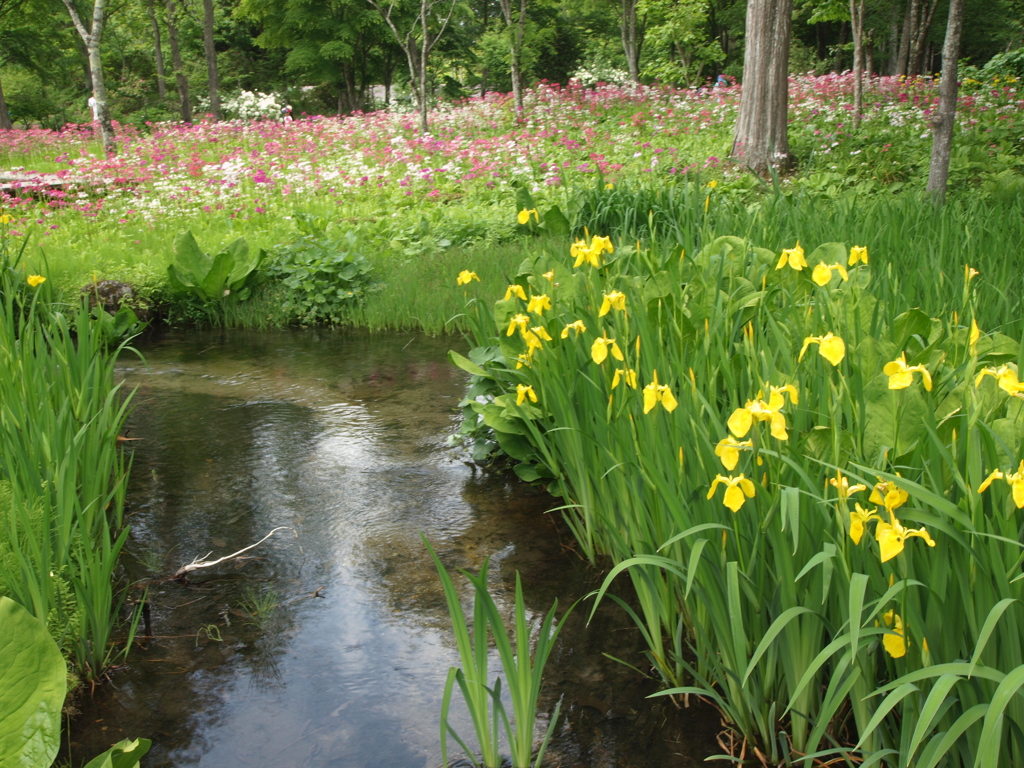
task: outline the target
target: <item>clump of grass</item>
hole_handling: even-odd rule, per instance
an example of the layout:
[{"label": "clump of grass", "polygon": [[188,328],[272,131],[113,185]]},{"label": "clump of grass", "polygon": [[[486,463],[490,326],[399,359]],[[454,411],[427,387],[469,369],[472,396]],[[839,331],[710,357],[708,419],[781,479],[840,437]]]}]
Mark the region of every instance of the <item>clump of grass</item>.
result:
[{"label": "clump of grass", "polygon": [[240,608],[251,617],[246,621],[245,626],[250,626],[261,632],[265,631],[273,619],[276,610],[279,606],[279,595],[272,587],[258,588],[248,586],[244,589],[240,604]]},{"label": "clump of grass", "polygon": [[[470,635],[457,591],[451,578],[425,536],[424,543],[438,570],[452,622],[462,666],[449,669],[442,705],[440,738],[443,764],[447,767],[447,739],[450,734],[474,764],[497,768],[503,764],[500,752],[500,735],[503,728],[513,768],[539,768],[558,720],[560,702],[556,705],[538,750],[534,753],[533,747],[537,708],[544,668],[565,620],[555,621],[557,601],[542,621],[532,655],[530,649],[531,626],[527,620],[521,582],[517,571],[516,577],[514,641],[510,637],[488,588],[488,559],[476,575],[461,570],[474,589],[473,631]],[[479,762],[475,753],[449,724],[448,717],[453,691],[457,683],[469,709],[480,750]],[[499,654],[513,708],[513,720],[509,718],[502,700],[502,685],[500,676],[488,687],[488,634],[492,637]]]}]

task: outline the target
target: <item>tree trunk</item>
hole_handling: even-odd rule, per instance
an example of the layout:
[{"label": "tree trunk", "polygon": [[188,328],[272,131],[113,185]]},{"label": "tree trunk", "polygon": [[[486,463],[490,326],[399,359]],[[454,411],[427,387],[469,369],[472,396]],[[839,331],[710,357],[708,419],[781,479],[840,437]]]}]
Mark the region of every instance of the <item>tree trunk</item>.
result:
[{"label": "tree trunk", "polygon": [[947,185],[958,90],[957,73],[957,66],[964,15],[964,0],[950,0],[948,23],[942,54],[942,70],[939,88],[939,108],[933,124],[933,144],[926,190],[939,202],[944,201]]},{"label": "tree trunk", "polygon": [[887,57],[886,73],[891,76],[895,76],[898,72],[899,50],[899,29],[895,6],[891,11],[890,22],[888,46],[886,51]]},{"label": "tree trunk", "polygon": [[908,0],[897,59],[896,75],[906,75],[908,71],[912,40],[916,26],[920,0]]},{"label": "tree trunk", "polygon": [[912,40],[910,57],[907,74],[911,76],[916,76],[922,73],[924,64],[926,39],[932,23],[938,4],[938,0],[924,0],[925,4],[921,9],[920,17],[916,26]]},{"label": "tree trunk", "polygon": [[865,72],[869,80],[875,72],[874,52],[875,34],[875,30],[872,29],[867,32],[864,42],[864,64]]},{"label": "tree trunk", "polygon": [[858,130],[862,118],[863,110],[863,82],[864,60],[864,36],[863,32],[864,10],[864,0],[850,0],[851,27],[854,47],[853,75],[854,79],[853,98],[853,129]]},{"label": "tree trunk", "polygon": [[177,35],[177,27],[175,19],[175,0],[166,0],[168,33],[172,56],[172,62],[175,72],[177,89],[179,97],[179,107],[182,120],[187,123],[192,123],[192,110],[188,80],[185,74]]},{"label": "tree trunk", "polygon": [[222,113],[219,94],[219,77],[214,40],[214,13],[213,0],[203,0],[204,14],[204,23],[203,27],[204,47],[207,64],[208,76],[208,88],[210,103],[210,110],[217,121],[222,120]]},{"label": "tree trunk", "polygon": [[13,129],[13,124],[10,118],[3,91],[2,82],[0,82],[0,130],[9,130]]},{"label": "tree trunk", "polygon": [[506,23],[506,29],[509,35],[510,55],[510,73],[512,82],[514,107],[517,115],[517,119],[521,120],[524,112],[523,89],[523,78],[521,68],[521,53],[524,39],[526,10],[526,0],[520,0],[518,20],[513,18],[512,7],[512,0],[500,0],[500,7]]},{"label": "tree trunk", "polygon": [[146,5],[154,36],[154,44],[157,79],[158,94],[161,100],[166,99],[166,89],[164,65],[160,29],[154,7],[153,0],[147,0]]},{"label": "tree trunk", "polygon": [[428,44],[429,36],[427,22],[427,0],[421,0],[421,24],[423,32],[421,45],[419,69],[420,83],[420,131],[424,134],[429,133],[428,120],[428,77],[427,68],[429,48]]},{"label": "tree trunk", "polygon": [[96,104],[95,110],[98,120],[104,151],[108,159],[116,154],[116,142],[107,102],[107,97],[103,75],[100,47],[105,20],[105,10],[106,0],[94,0],[94,7],[91,28],[87,30],[81,20],[71,0],[63,0],[74,25],[87,49],[92,82],[92,94]]},{"label": "tree trunk", "polygon": [[789,161],[787,124],[788,114],[788,58],[791,28],[792,0],[749,0],[746,21],[746,45],[740,106],[736,124],[731,155],[758,174],[766,174],[771,166],[785,167]]},{"label": "tree trunk", "polygon": [[639,83],[639,63],[645,25],[643,21],[638,20],[637,13],[638,0],[621,0],[622,8],[621,37],[630,77],[634,82]]}]

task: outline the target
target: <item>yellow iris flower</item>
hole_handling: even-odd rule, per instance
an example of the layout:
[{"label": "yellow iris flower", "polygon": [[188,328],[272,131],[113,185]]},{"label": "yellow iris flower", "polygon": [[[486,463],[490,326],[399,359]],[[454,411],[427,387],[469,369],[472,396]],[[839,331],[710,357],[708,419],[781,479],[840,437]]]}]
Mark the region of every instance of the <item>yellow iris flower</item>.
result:
[{"label": "yellow iris flower", "polygon": [[511,319],[507,332],[507,336],[512,336],[518,326],[521,333],[525,334],[528,325],[531,319],[528,315],[520,314],[516,314]]},{"label": "yellow iris flower", "polygon": [[674,411],[678,404],[669,387],[658,383],[657,374],[656,369],[653,373],[652,382],[644,387],[643,393],[644,401],[644,413],[647,414],[660,402],[668,412]]},{"label": "yellow iris flower", "polygon": [[895,482],[883,481],[879,477],[879,482],[875,485],[869,498],[870,502],[880,506],[884,506],[890,513],[901,506],[906,503],[909,498],[908,492],[900,488]]},{"label": "yellow iris flower", "polygon": [[848,478],[842,475],[842,472],[837,470],[836,477],[828,479],[829,484],[833,486],[837,491],[839,498],[845,500],[852,494],[857,492],[867,490],[866,486],[862,484],[849,485]]},{"label": "yellow iris flower", "polygon": [[917,537],[923,538],[930,547],[935,547],[936,543],[930,536],[925,528],[915,529],[906,529],[895,516],[894,512],[889,510],[890,522],[881,521],[876,524],[875,537],[879,544],[881,562],[887,562],[902,552],[907,539]]},{"label": "yellow iris flower", "polygon": [[568,338],[570,329],[574,330],[578,336],[578,334],[586,331],[586,327],[581,320],[577,320],[568,324],[567,324],[560,334],[560,338],[564,339]]},{"label": "yellow iris flower", "polygon": [[613,357],[620,362],[624,361],[624,357],[615,339],[608,339],[606,334],[594,340],[592,346],[591,353],[593,361],[597,364],[602,364],[606,359],[610,350]]},{"label": "yellow iris flower", "polygon": [[965,282],[968,283],[976,276],[980,274],[978,271],[965,264]]},{"label": "yellow iris flower", "polygon": [[528,301],[527,308],[527,313],[534,313],[538,315],[542,315],[543,311],[552,309],[550,298],[544,294],[531,296]]},{"label": "yellow iris flower", "polygon": [[849,277],[846,269],[840,263],[835,263],[831,265],[827,265],[823,262],[819,262],[812,272],[812,280],[822,288],[829,283],[832,277],[833,270],[838,271],[843,281],[848,281]]},{"label": "yellow iris flower", "polygon": [[996,368],[988,367],[983,369],[976,378],[976,386],[980,386],[982,379],[986,376],[991,376],[995,378],[999,387],[1009,394],[1014,396],[1021,397],[1024,392],[1024,385],[1018,379],[1018,375],[1016,369],[1007,363]]},{"label": "yellow iris flower", "polygon": [[798,403],[798,392],[795,386],[789,384],[781,387],[770,387],[770,395],[768,403],[763,400],[763,392],[759,392],[757,400],[748,400],[743,408],[737,408],[727,421],[727,425],[732,434],[738,438],[744,437],[749,431],[754,422],[770,421],[771,436],[783,441],[788,440],[787,428],[785,417],[781,412],[781,408],[785,406],[785,394],[789,395],[791,402]]},{"label": "yellow iris flower", "polygon": [[724,505],[735,513],[741,508],[747,498],[753,498],[755,494],[755,484],[741,473],[737,477],[717,475],[712,484],[707,496],[709,500],[713,497],[719,485],[724,484],[726,488],[723,500]]},{"label": "yellow iris flower", "polygon": [[27,282],[32,288],[36,287],[45,282],[47,278],[43,276],[39,275],[29,275],[27,278]]},{"label": "yellow iris flower", "polygon": [[517,370],[525,366],[530,368],[532,364],[533,349],[528,351],[517,356],[516,365]]},{"label": "yellow iris flower", "polygon": [[848,266],[852,267],[859,262],[863,262],[866,266],[868,263],[868,249],[864,246],[851,246],[848,262]]},{"label": "yellow iris flower", "polygon": [[862,508],[860,504],[856,502],[854,510],[850,512],[850,536],[856,546],[860,544],[867,523],[872,520],[883,522],[885,521],[875,512],[868,511]]},{"label": "yellow iris flower", "polygon": [[969,344],[970,354],[973,356],[977,356],[977,344],[980,339],[981,335],[980,329],[977,324],[975,319],[972,319],[971,328],[969,334]]},{"label": "yellow iris flower", "polygon": [[457,277],[457,285],[462,285],[469,284],[473,280],[479,281],[480,279],[476,273],[468,270],[462,270]]},{"label": "yellow iris flower", "polygon": [[1004,479],[1011,487],[1013,500],[1016,508],[1024,508],[1024,461],[1022,461],[1016,473],[1005,473],[999,470],[993,471],[979,487],[978,493],[984,492],[991,484],[996,479]]},{"label": "yellow iris flower", "polygon": [[611,388],[613,390],[617,387],[621,380],[624,380],[627,386],[637,390],[637,375],[634,369],[616,369],[613,378]]},{"label": "yellow iris flower", "polygon": [[907,364],[905,351],[901,357],[888,363],[883,367],[883,371],[889,378],[888,388],[894,390],[904,389],[910,386],[913,380],[913,372],[921,372],[922,382],[927,391],[931,391],[932,387],[931,375],[925,366],[921,365],[911,366]]},{"label": "yellow iris flower", "polygon": [[541,275],[545,278],[550,281],[553,281],[554,277],[554,270],[551,270]]},{"label": "yellow iris flower", "polygon": [[902,658],[906,653],[907,649],[907,645],[904,623],[901,616],[895,613],[895,609],[891,609],[883,615],[883,619],[887,628],[891,628],[883,636],[883,646],[892,658]]},{"label": "yellow iris flower", "polygon": [[783,269],[787,264],[794,270],[801,271],[808,266],[804,255],[804,251],[798,241],[793,249],[784,249],[777,264],[776,269]]},{"label": "yellow iris flower", "polygon": [[612,309],[619,311],[625,311],[626,296],[620,292],[615,290],[603,295],[603,302],[599,311],[599,317],[606,315]]},{"label": "yellow iris flower", "polygon": [[528,397],[531,402],[536,403],[538,402],[538,398],[531,385],[518,384],[517,387],[517,398],[516,405],[521,405]]},{"label": "yellow iris flower", "polygon": [[737,466],[739,459],[739,453],[741,449],[750,449],[753,445],[752,440],[740,441],[728,434],[726,437],[718,442],[714,451],[715,455],[720,459],[725,469],[730,472]]},{"label": "yellow iris flower", "polygon": [[526,225],[529,221],[532,214],[536,221],[539,225],[539,214],[537,209],[523,209],[518,213],[517,220],[520,225]]},{"label": "yellow iris flower", "polygon": [[814,343],[819,345],[819,354],[834,366],[838,366],[840,362],[844,359],[846,350],[844,340],[830,332],[822,336],[810,336],[804,339],[804,343],[798,358],[799,363],[802,359],[810,344]]},{"label": "yellow iris flower", "polygon": [[570,249],[571,256],[575,259],[574,268],[578,268],[585,262],[598,269],[601,265],[600,255],[604,252],[613,253],[614,249],[609,237],[594,236],[589,246],[584,238],[574,242]]},{"label": "yellow iris flower", "polygon": [[517,284],[513,284],[508,286],[505,294],[503,300],[508,301],[513,295],[526,302],[527,298],[523,287]]}]

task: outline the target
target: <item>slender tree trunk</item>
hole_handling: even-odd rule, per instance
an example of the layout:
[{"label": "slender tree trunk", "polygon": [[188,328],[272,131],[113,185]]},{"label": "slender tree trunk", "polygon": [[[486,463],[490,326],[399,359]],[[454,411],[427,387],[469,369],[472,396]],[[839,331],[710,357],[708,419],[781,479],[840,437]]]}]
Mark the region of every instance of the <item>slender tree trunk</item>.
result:
[{"label": "slender tree trunk", "polygon": [[864,61],[864,36],[863,32],[864,0],[850,0],[851,26],[854,48],[853,74],[854,78],[853,101],[853,129],[858,130],[862,117],[863,111],[863,83]]},{"label": "slender tree trunk", "polygon": [[867,32],[864,44],[864,68],[869,81],[875,72],[874,50],[875,36],[875,30],[873,28]]},{"label": "slender tree trunk", "polygon": [[146,0],[147,9],[154,35],[154,44],[158,94],[161,100],[166,99],[166,89],[164,65],[160,28],[157,17],[155,12],[153,0]]},{"label": "slender tree trunk", "polygon": [[2,82],[0,82],[0,130],[9,130],[13,129],[13,124],[10,118],[3,91]]},{"label": "slender tree trunk", "polygon": [[891,10],[888,45],[886,51],[887,56],[886,73],[891,76],[897,75],[899,55],[899,29],[895,6]]},{"label": "slender tree trunk", "polygon": [[[394,6],[393,0],[388,6],[386,12],[376,0],[367,0],[382,16],[392,31],[397,42],[405,54],[408,62],[412,87],[417,93],[420,118],[420,128],[423,133],[428,132],[428,77],[427,68],[429,53],[443,34],[450,20],[455,7],[455,0],[450,0],[447,13],[440,22],[437,32],[431,36],[428,24],[430,13],[436,4],[448,2],[448,0],[420,0],[418,19],[405,34],[400,33],[391,16]],[[421,25],[422,36],[417,49],[415,29],[417,23]]]},{"label": "slender tree trunk", "polygon": [[913,35],[910,58],[908,66],[908,74],[912,76],[920,75],[923,71],[927,38],[938,4],[938,0],[924,0],[925,4],[921,9],[921,14]]},{"label": "slender tree trunk", "polygon": [[637,10],[638,0],[621,0],[622,9],[621,32],[622,42],[630,77],[635,82],[639,83],[639,63],[645,25],[643,21],[638,19]]},{"label": "slender tree trunk", "polygon": [[896,75],[907,75],[908,71],[912,41],[916,27],[920,0],[908,0],[904,20],[897,61]]},{"label": "slender tree trunk", "polygon": [[166,0],[168,35],[179,98],[180,113],[183,121],[187,123],[192,123],[192,110],[188,80],[185,74],[177,34],[177,26],[175,18],[175,0]]},{"label": "slender tree trunk", "polygon": [[789,161],[788,140],[788,58],[791,28],[792,0],[750,0],[747,7],[746,28],[747,33],[740,107],[736,125],[731,155],[756,173],[764,174],[773,166],[785,167]]},{"label": "slender tree trunk", "polygon": [[117,150],[114,132],[109,113],[101,59],[100,46],[105,20],[105,12],[106,0],[94,0],[93,14],[91,28],[87,30],[80,18],[71,0],[63,0],[74,25],[87,49],[92,82],[92,94],[95,101],[104,151],[107,157],[115,156]]},{"label": "slender tree trunk", "polygon": [[429,47],[428,42],[429,38],[427,12],[428,8],[426,0],[421,0],[420,10],[421,14],[421,24],[423,32],[421,43],[419,70],[420,80],[420,129],[423,134],[428,133],[428,77],[427,68]]},{"label": "slender tree trunk", "polygon": [[950,0],[948,23],[942,54],[942,70],[939,88],[939,109],[933,124],[933,145],[926,190],[939,202],[944,202],[947,186],[958,90],[957,74],[958,60],[964,13],[964,0]]},{"label": "slender tree trunk", "polygon": [[517,119],[521,119],[524,112],[523,89],[523,77],[521,69],[521,55],[524,37],[526,13],[526,0],[520,0],[519,6],[518,19],[514,19],[512,11],[512,0],[500,0],[500,6],[506,25],[506,29],[509,35],[510,57],[510,73],[512,82],[514,107],[517,115]]},{"label": "slender tree trunk", "polygon": [[214,40],[214,13],[213,0],[203,0],[204,14],[204,23],[203,27],[204,47],[207,64],[208,76],[208,88],[210,103],[210,108],[215,120],[222,120],[222,113],[219,94],[219,77]]}]

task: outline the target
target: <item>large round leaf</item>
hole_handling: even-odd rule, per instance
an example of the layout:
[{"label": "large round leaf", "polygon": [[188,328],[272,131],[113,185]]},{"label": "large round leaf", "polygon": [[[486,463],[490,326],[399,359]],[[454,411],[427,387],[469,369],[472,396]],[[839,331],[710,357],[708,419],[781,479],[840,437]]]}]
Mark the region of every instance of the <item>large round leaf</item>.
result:
[{"label": "large round leaf", "polygon": [[57,646],[48,633],[44,625],[18,604],[6,597],[0,597],[0,768],[39,768],[51,765],[60,745],[60,716],[66,692],[66,664]]}]

